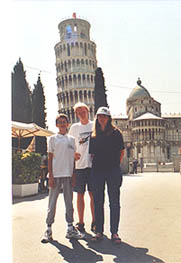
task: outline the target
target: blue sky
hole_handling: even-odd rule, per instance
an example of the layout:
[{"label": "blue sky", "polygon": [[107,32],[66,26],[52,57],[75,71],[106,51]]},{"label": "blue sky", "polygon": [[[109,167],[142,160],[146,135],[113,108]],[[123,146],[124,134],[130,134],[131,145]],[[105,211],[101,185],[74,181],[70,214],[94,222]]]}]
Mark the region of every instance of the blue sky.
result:
[{"label": "blue sky", "polygon": [[107,91],[108,101],[112,114],[126,113],[126,101],[131,91],[136,86],[136,82],[139,76],[142,81],[142,85],[148,89],[152,97],[162,104],[162,113],[181,112],[181,37],[181,1],[116,1],[12,1],[12,15],[11,36],[13,39],[13,44],[11,47],[11,69],[15,64],[20,56],[26,69],[27,79],[31,87],[36,83],[39,71],[41,70],[41,77],[45,90],[47,109],[47,118],[49,127],[54,130],[54,119],[58,111],[56,77],[54,45],[59,41],[58,25],[60,21],[71,17],[73,12],[76,12],[78,18],[84,18],[90,22],[91,26],[90,34],[91,38],[97,45],[97,65],[102,68],[104,74]]}]

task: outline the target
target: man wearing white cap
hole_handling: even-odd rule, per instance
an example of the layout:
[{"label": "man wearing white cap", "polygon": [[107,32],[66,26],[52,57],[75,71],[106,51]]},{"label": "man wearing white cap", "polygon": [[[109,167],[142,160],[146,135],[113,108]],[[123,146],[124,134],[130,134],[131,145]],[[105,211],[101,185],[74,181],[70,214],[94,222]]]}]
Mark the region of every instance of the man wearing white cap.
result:
[{"label": "man wearing white cap", "polygon": [[74,191],[77,192],[77,206],[79,221],[76,226],[80,232],[85,232],[84,223],[84,208],[85,210],[84,194],[86,190],[86,186],[89,193],[90,199],[90,205],[92,217],[91,231],[95,232],[95,223],[94,208],[94,204],[92,190],[91,176],[90,173],[92,165],[91,155],[89,153],[89,142],[92,129],[93,122],[89,120],[89,109],[87,105],[81,102],[79,102],[74,105],[74,111],[77,117],[79,118],[80,122],[73,124],[69,130],[69,134],[75,137],[76,152],[75,155],[75,170],[74,172],[75,176],[75,180]]}]

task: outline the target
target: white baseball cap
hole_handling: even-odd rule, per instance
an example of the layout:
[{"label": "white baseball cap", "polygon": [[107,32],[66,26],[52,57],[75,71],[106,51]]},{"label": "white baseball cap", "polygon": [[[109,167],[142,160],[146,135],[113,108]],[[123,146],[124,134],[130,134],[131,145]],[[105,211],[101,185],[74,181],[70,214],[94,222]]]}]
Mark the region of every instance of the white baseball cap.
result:
[{"label": "white baseball cap", "polygon": [[105,107],[99,107],[97,111],[96,115],[103,114],[104,115],[111,116],[109,108]]}]

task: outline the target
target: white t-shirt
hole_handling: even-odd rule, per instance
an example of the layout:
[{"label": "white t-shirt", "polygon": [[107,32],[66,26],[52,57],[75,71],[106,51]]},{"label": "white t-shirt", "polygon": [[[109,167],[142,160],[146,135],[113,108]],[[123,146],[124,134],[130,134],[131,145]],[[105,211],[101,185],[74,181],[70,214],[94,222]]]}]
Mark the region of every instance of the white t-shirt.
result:
[{"label": "white t-shirt", "polygon": [[80,159],[79,160],[75,162],[75,166],[77,170],[78,169],[91,168],[92,166],[91,155],[90,157],[89,150],[89,143],[90,137],[92,130],[93,122],[91,121],[89,121],[89,123],[85,125],[84,125],[79,122],[72,125],[68,133],[74,137],[75,137],[76,152],[80,153],[81,155]]},{"label": "white t-shirt", "polygon": [[74,161],[75,143],[75,139],[71,136],[67,134],[63,135],[59,134],[57,134],[50,137],[48,147],[48,152],[53,153],[52,167],[53,177],[71,177],[73,173]]}]

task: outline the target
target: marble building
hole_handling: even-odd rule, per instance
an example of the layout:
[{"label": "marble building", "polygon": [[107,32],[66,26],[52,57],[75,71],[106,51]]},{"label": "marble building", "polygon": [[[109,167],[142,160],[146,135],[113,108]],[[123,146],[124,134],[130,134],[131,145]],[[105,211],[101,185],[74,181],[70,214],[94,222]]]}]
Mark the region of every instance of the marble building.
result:
[{"label": "marble building", "polygon": [[129,96],[126,102],[127,116],[114,117],[114,123],[122,130],[125,143],[126,153],[126,157],[130,162],[135,158],[141,163],[153,163],[157,164],[173,162],[181,153],[181,114],[167,114],[165,115],[161,113],[161,104],[152,97],[149,92],[142,84],[140,79],[138,79],[136,87],[132,91]]},{"label": "marble building", "polygon": [[94,95],[95,75],[95,71],[97,67],[96,52],[96,44],[90,40],[90,26],[89,22],[83,19],[76,18],[76,14],[74,13],[72,19],[67,19],[60,22],[58,26],[60,37],[60,41],[54,47],[56,59],[57,85],[58,90],[57,94],[58,100],[59,113],[63,112],[68,115],[71,123],[77,121],[76,117],[74,114],[73,107],[76,102],[80,101],[85,103],[89,106],[90,110],[90,119],[93,119],[94,115]]},{"label": "marble building", "polygon": [[[173,163],[176,158],[181,158],[181,114],[170,114],[164,115],[161,111],[161,103],[155,100],[148,91],[142,84],[139,78],[135,87],[130,94],[126,102],[126,116],[121,115],[113,118],[114,123],[122,130],[125,143],[125,156],[123,162],[124,171],[129,170],[129,164],[135,157],[142,164],[156,164]],[[58,112],[67,114],[71,123],[78,121],[74,113],[73,108],[74,104],[79,101],[86,103],[90,109],[90,119],[94,119],[94,97],[95,75],[95,71],[97,67],[96,50],[96,44],[90,38],[90,23],[84,19],[77,18],[75,12],[71,19],[66,19],[59,23],[58,27],[60,36],[60,40],[54,47],[56,59],[57,86],[58,108]]]}]

